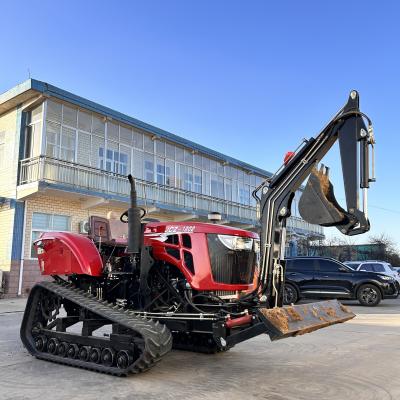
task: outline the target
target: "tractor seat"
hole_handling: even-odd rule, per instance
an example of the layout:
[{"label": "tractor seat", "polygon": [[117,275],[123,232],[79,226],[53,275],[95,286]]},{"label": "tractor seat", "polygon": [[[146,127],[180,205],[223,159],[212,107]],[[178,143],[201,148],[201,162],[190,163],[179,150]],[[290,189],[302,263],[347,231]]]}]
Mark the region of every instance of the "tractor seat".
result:
[{"label": "tractor seat", "polygon": [[119,220],[115,219],[110,219],[108,220],[110,232],[110,239],[115,241],[116,243],[121,244],[125,244],[127,243],[128,233],[128,224],[124,223]]},{"label": "tractor seat", "polygon": [[112,245],[119,244],[127,244],[128,225],[123,223],[119,220],[115,219],[109,219],[96,216],[91,216],[89,220],[90,230],[89,236],[96,242],[100,242]]}]

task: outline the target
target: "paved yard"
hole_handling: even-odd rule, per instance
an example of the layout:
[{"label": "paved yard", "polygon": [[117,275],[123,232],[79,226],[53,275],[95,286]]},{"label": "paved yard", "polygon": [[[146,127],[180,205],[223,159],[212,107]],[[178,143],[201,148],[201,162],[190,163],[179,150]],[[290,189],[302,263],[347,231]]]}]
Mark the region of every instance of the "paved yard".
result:
[{"label": "paved yard", "polygon": [[163,361],[150,371],[144,374],[127,378],[118,378],[37,360],[28,355],[19,340],[19,328],[24,304],[24,300],[0,300],[0,400],[45,399],[105,399],[109,400],[148,399],[221,399],[225,400],[246,399],[291,400],[351,400],[355,399],[372,400],[400,399],[400,299],[384,302],[376,308],[351,307],[357,314],[357,318],[347,323],[331,327],[301,337],[288,339],[273,343],[264,335],[241,344],[224,354],[206,355],[175,351],[166,356]]}]

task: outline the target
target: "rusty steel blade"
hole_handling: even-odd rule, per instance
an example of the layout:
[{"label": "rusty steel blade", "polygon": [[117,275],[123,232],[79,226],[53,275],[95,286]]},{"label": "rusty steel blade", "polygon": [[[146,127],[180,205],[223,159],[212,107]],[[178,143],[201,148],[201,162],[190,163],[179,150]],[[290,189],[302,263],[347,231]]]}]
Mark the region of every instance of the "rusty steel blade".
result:
[{"label": "rusty steel blade", "polygon": [[268,309],[266,308],[260,308],[258,312],[259,317],[263,321],[267,328],[267,332],[272,340],[276,340],[292,336],[296,336],[311,332],[331,325],[344,322],[355,317],[355,314],[347,307],[336,300],[327,300],[313,303],[280,307]]}]

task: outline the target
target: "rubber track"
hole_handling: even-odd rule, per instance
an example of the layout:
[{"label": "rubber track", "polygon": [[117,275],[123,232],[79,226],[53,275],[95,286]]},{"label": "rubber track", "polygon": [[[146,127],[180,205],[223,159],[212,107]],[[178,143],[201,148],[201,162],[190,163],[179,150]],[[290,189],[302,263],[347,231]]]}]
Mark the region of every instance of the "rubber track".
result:
[{"label": "rubber track", "polygon": [[[136,315],[134,311],[126,310],[105,301],[99,301],[94,296],[74,287],[73,285],[45,281],[37,284],[32,288],[30,296],[28,300],[21,329],[21,338],[25,346],[32,355],[38,358],[72,366],[79,367],[99,372],[120,376],[125,376],[131,373],[135,374],[146,371],[159,361],[167,353],[172,349],[172,335],[168,328],[164,325],[158,322],[142,316]],[[139,334],[144,341],[145,345],[139,358],[135,361],[126,369],[122,370],[116,367],[108,367],[101,364],[86,362],[76,359],[71,359],[52,355],[48,353],[37,351],[33,344],[33,338],[31,334],[31,327],[28,322],[30,313],[35,312],[30,307],[36,292],[41,289],[45,289],[62,298],[66,299],[95,314],[114,323],[116,323]],[[26,337],[30,333],[30,338]]]}]

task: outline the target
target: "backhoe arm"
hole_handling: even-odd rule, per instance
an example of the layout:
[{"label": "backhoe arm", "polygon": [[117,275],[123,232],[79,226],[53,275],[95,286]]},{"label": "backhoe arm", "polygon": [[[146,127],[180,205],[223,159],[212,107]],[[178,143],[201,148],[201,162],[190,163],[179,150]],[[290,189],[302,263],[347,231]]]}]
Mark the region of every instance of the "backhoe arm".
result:
[{"label": "backhoe arm", "polygon": [[[346,104],[332,119],[316,138],[309,138],[269,181],[265,182],[253,195],[259,200],[261,225],[261,252],[260,283],[262,292],[266,295],[270,307],[282,306],[284,283],[284,256],[286,233],[286,222],[291,214],[291,205],[295,194],[307,177],[311,174],[299,204],[299,211],[306,221],[324,226],[336,226],[343,234],[350,235],[360,234],[368,231],[370,227],[367,212],[367,198],[366,193],[370,182],[376,180],[370,177],[370,156],[369,147],[373,149],[374,141],[371,121],[359,109],[359,96],[356,91],[352,91]],[[334,196],[333,187],[328,178],[328,169],[324,166],[318,171],[316,166],[335,143],[339,141],[347,208],[346,210],[339,206]],[[359,188],[363,189],[363,209],[359,204]],[[257,191],[261,191],[261,196],[257,196]]]}]

